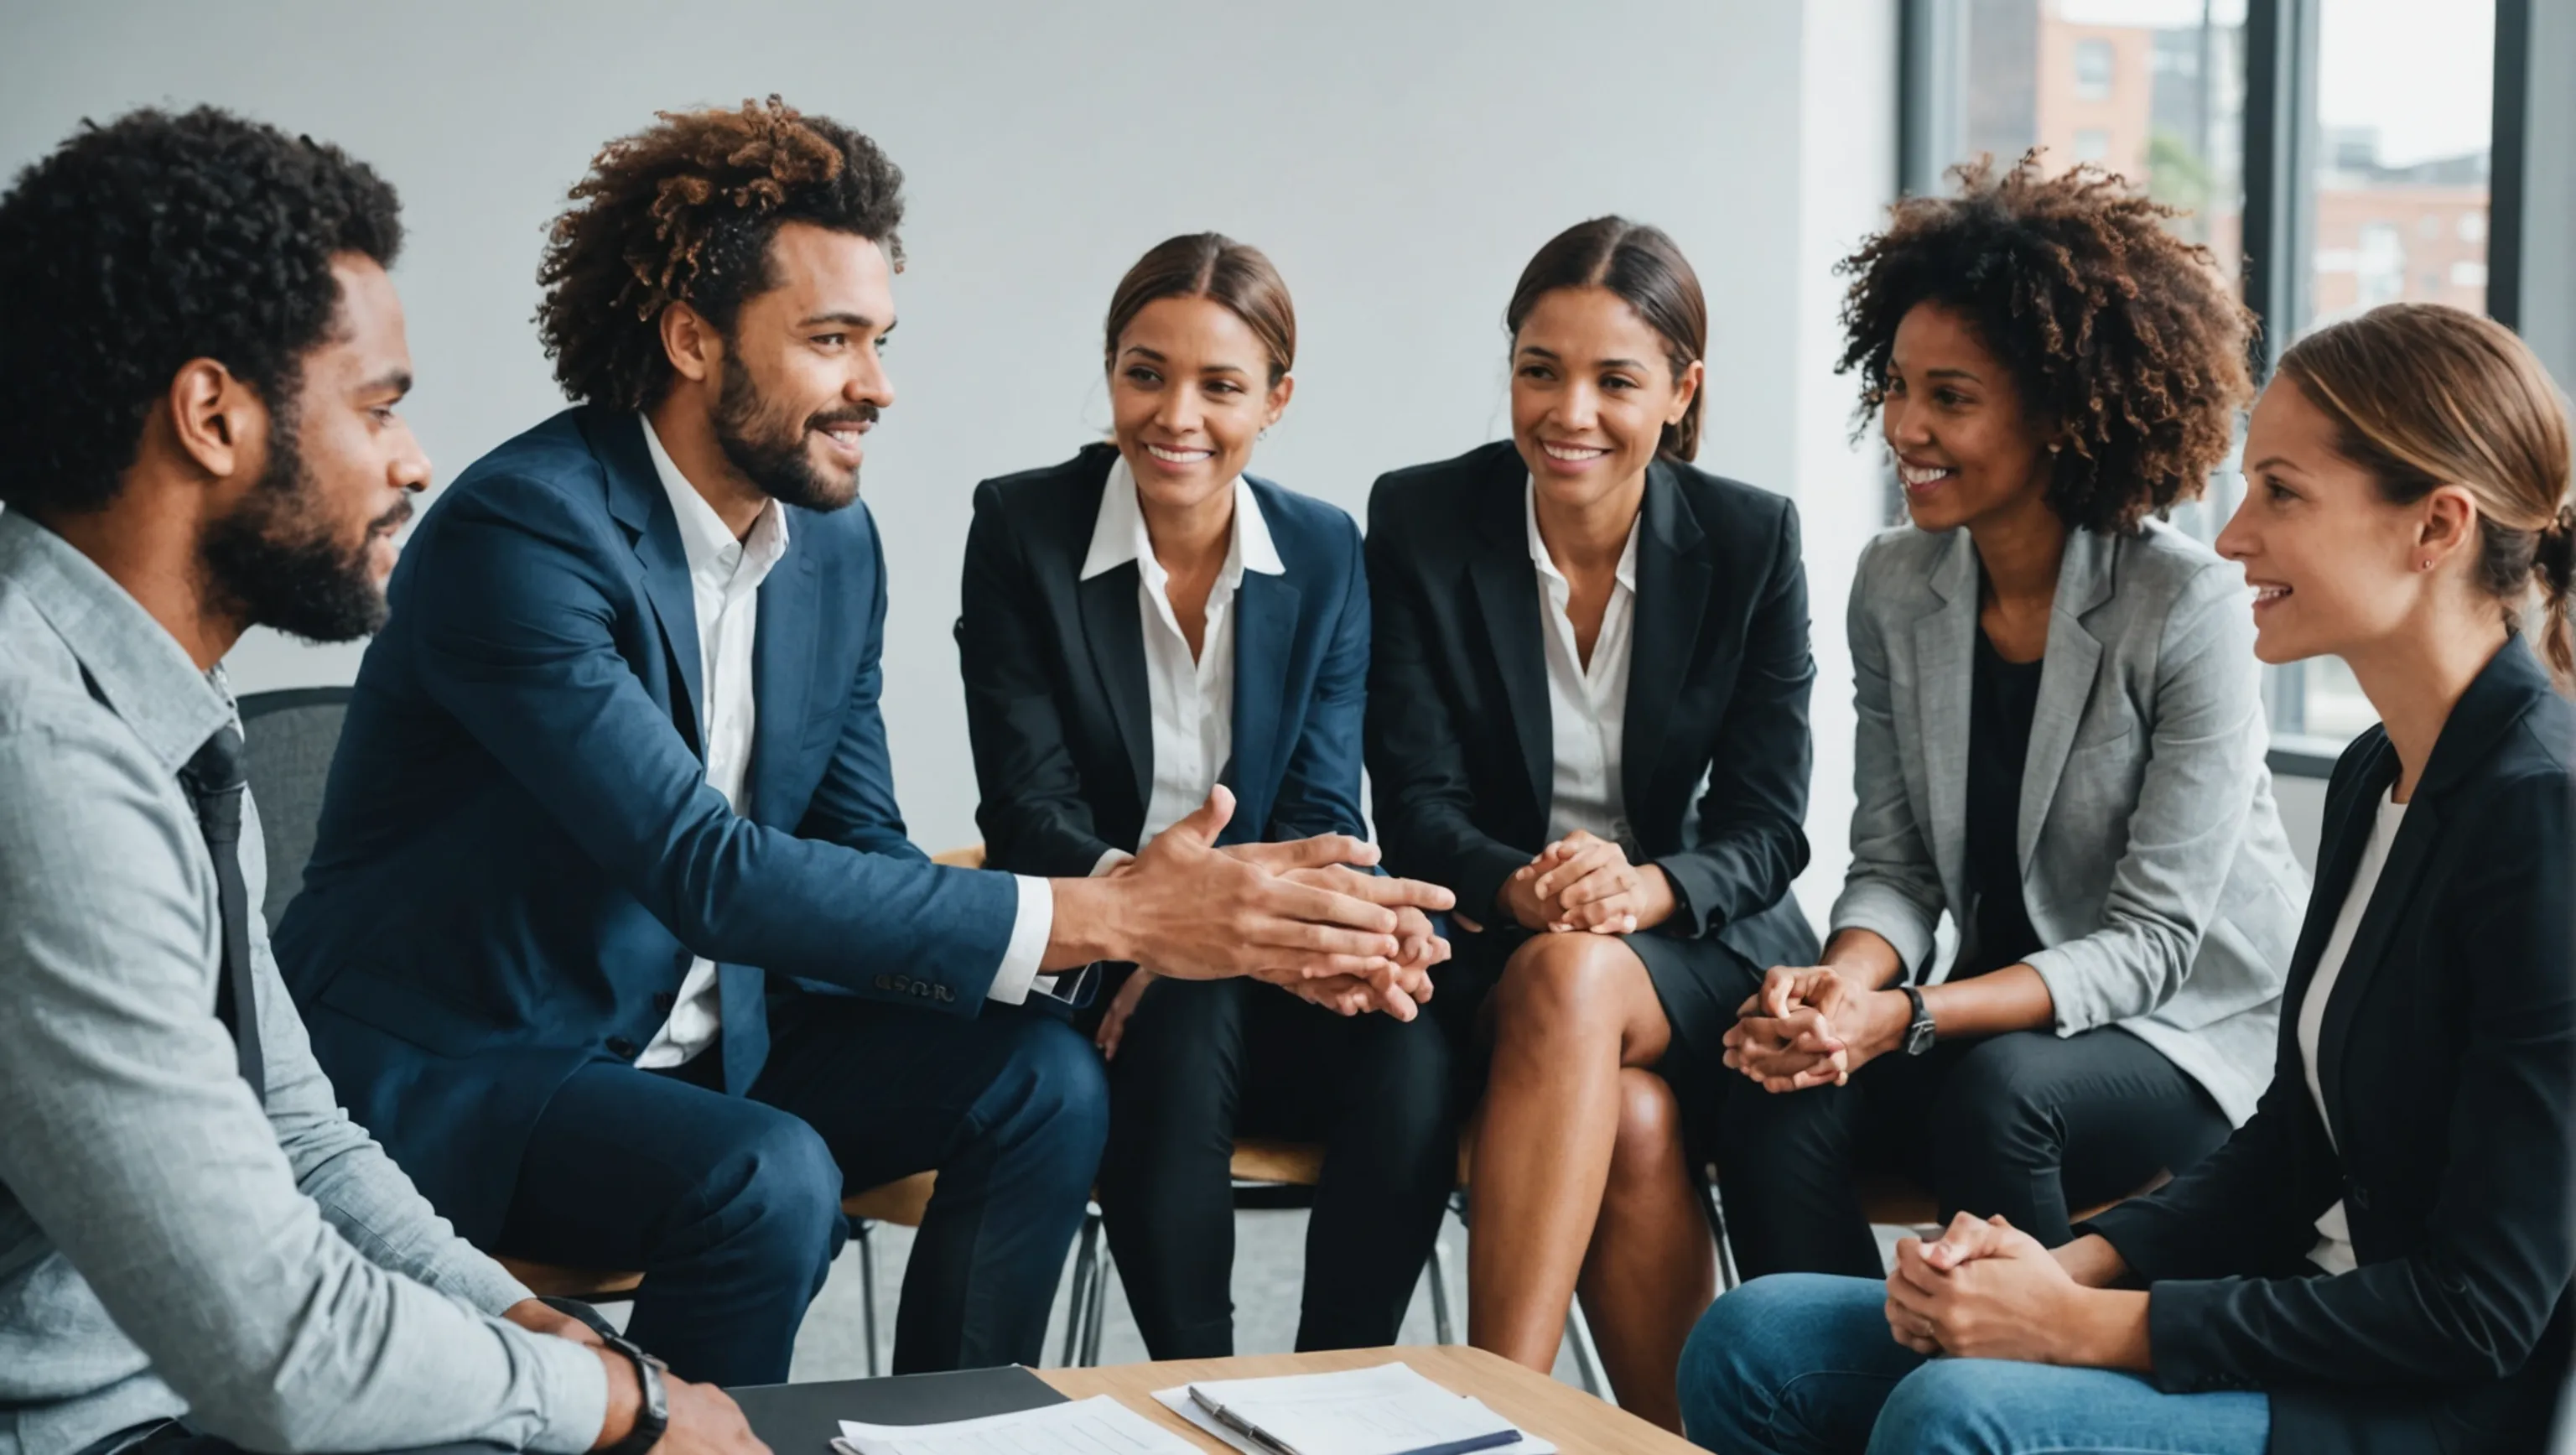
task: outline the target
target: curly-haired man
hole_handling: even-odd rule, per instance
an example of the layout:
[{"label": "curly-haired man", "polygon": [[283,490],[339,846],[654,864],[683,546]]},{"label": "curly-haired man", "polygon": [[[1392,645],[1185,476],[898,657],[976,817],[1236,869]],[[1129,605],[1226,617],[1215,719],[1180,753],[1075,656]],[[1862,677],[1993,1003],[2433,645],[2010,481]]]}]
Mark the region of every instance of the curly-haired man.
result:
[{"label": "curly-haired man", "polygon": [[1440,892],[1343,868],[1374,853],[1351,839],[1310,840],[1262,866],[1211,848],[1227,809],[1215,801],[1111,879],[1051,881],[933,865],[905,838],[877,699],[886,598],[882,544],[856,492],[866,436],[894,400],[879,349],[893,326],[901,175],[868,138],[774,101],[672,115],[603,149],[552,231],[538,324],[573,407],[480,459],[428,511],[391,583],[392,616],[361,667],[304,891],[280,923],[278,949],[326,1067],[358,1113],[469,1238],[508,1257],[644,1271],[628,1331],[688,1376],[729,1384],[785,1380],[796,1328],[843,1238],[842,1194],[929,1169],[939,1181],[909,1262],[894,1351],[898,1371],[1033,1361],[1105,1132],[1098,1059],[1065,1018],[1094,960],[1136,960],[1294,981],[1319,994],[1360,975],[1400,1014],[1395,901],[1431,902]]},{"label": "curly-haired man", "polygon": [[403,314],[387,272],[402,236],[393,189],[341,151],[207,108],[176,115],[146,110],[82,132],[23,173],[0,203],[0,457],[0,882],[0,1410],[0,1453],[144,1448],[157,1452],[379,1450],[434,1441],[556,1452],[647,1447],[669,1427],[716,1451],[759,1448],[721,1391],[671,1381],[662,1418],[645,1413],[651,1369],[551,1308],[452,1230],[344,1111],[311,1054],[258,918],[266,875],[234,704],[215,663],[250,625],[343,641],[381,622],[392,541],[429,466],[396,408],[411,384]]}]

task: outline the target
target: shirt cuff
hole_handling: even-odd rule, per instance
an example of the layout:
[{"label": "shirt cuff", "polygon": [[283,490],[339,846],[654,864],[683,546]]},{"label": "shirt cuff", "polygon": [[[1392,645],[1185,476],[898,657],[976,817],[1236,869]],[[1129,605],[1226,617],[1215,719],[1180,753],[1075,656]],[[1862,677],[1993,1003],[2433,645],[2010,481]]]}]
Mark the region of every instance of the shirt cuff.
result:
[{"label": "shirt cuff", "polygon": [[1055,976],[1040,977],[1039,969],[1052,934],[1053,905],[1052,892],[1047,880],[1031,876],[1014,876],[1018,891],[1018,908],[1003,958],[986,993],[989,1000],[1016,1005],[1025,1002],[1033,986],[1042,980],[1041,993],[1053,994]]},{"label": "shirt cuff", "polygon": [[1120,865],[1132,861],[1135,855],[1115,847],[1105,850],[1090,872],[1088,877],[1104,877]]},{"label": "shirt cuff", "polygon": [[608,1388],[607,1372],[598,1354],[587,1344],[548,1335],[537,1335],[508,1325],[507,1335],[534,1352],[533,1378],[543,1424],[526,1448],[537,1455],[582,1455],[596,1444],[607,1416]]}]

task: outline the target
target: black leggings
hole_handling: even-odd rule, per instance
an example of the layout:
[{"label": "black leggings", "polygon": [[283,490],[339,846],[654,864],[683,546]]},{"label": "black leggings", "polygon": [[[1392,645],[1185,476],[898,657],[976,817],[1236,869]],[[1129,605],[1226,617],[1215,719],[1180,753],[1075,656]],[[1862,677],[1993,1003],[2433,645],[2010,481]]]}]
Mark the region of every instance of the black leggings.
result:
[{"label": "black leggings", "polygon": [[2226,1140],[2231,1126],[2206,1091],[2153,1048],[2114,1026],[2062,1038],[2042,1030],[1942,1043],[1918,1059],[1891,1052],[1866,1065],[1847,1085],[1772,1095],[1746,1081],[1730,1087],[1719,1115],[1717,1158],[1731,1248],[1745,1278],[1781,1271],[1882,1277],[1884,1267],[1854,1184],[1854,1171],[1865,1164],[1896,1168],[1933,1191],[1945,1219],[1960,1211],[2002,1216],[2050,1247],[2071,1240],[2070,1210],[2129,1194],[2161,1171],[2182,1172]]},{"label": "black leggings", "polygon": [[1447,1041],[1428,1014],[1406,1024],[1378,1012],[1343,1018],[1259,982],[1157,979],[1140,999],[1109,1069],[1112,1119],[1097,1182],[1110,1248],[1138,1328],[1153,1359],[1220,1357],[1232,1354],[1230,1282],[1235,1220],[1228,1165],[1237,1134],[1326,1142],[1327,1149],[1309,1223],[1298,1351],[1392,1345],[1434,1239],[1457,1171]]}]

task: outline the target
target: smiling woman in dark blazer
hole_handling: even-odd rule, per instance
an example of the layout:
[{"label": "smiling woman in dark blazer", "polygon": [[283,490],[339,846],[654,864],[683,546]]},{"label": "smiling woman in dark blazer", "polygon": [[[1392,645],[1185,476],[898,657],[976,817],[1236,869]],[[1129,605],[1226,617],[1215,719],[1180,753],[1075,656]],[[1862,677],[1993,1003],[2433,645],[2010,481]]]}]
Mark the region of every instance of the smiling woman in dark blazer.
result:
[{"label": "smiling woman in dark blazer", "polygon": [[1710,1243],[1682,1141],[1683,1111],[1717,1088],[1722,1036],[1764,967],[1816,948],[1787,891],[1809,854],[1802,830],[1810,761],[1808,615],[1795,509],[1786,498],[1694,469],[1707,312],[1695,275],[1667,235],[1604,217],[1560,234],[1529,263],[1505,316],[1513,340],[1512,439],[1380,479],[1372,495],[1367,553],[1377,620],[1369,706],[1369,760],[1387,868],[1454,889],[1462,933],[1437,1009],[1491,1058],[1472,1155],[1471,1342],[1546,1370],[1578,1283],[1622,1405],[1671,1426],[1674,1358],[1715,1283]]},{"label": "smiling woman in dark blazer", "polygon": [[[1725,1452],[2032,1450],[2493,1452],[2541,1450],[2570,1360],[2576,1110],[2575,712],[2551,685],[2570,676],[2569,591],[2576,549],[2566,405],[2528,348],[2496,322],[2438,306],[2397,304],[2321,331],[2288,350],[2246,433],[2246,498],[2217,544],[2255,587],[2256,653],[2267,662],[2340,656],[2383,719],[2345,751],[2330,782],[2315,893],[2289,963],[2275,1074],[2252,1117],[2215,1154],[2165,1188],[2099,1215],[2053,1255],[2020,1229],[1961,1216],[1935,1245],[1902,1244],[1888,1280],[1792,1275],[1757,1280],[1717,1301],[1689,1348],[1684,1387],[1692,1437]],[[2546,670],[2520,632],[2535,581],[2544,595]]]},{"label": "smiling woman in dark blazer", "polygon": [[[1213,233],[1171,238],[1136,263],[1114,294],[1105,334],[1115,439],[1055,466],[984,482],[976,491],[958,629],[989,867],[1061,877],[1108,873],[1222,785],[1236,805],[1219,843],[1256,859],[1263,844],[1343,834],[1356,860],[1372,858],[1358,801],[1370,607],[1356,524],[1344,511],[1244,475],[1256,438],[1280,417],[1293,391],[1294,318],[1286,288],[1263,254]],[[1096,1032],[1110,1065],[1112,1119],[1098,1187],[1114,1259],[1148,1350],[1158,1360],[1232,1353],[1230,1145],[1239,1131],[1327,1142],[1311,1223],[1300,1350],[1392,1344],[1455,1177],[1446,1043],[1431,1019],[1352,1014],[1374,998],[1358,980],[1303,984],[1312,1005],[1267,984],[1165,979],[1146,966],[1119,985]],[[1404,907],[1402,981],[1426,996],[1425,971],[1446,949],[1420,911],[1422,886],[1332,868],[1339,885]]]}]

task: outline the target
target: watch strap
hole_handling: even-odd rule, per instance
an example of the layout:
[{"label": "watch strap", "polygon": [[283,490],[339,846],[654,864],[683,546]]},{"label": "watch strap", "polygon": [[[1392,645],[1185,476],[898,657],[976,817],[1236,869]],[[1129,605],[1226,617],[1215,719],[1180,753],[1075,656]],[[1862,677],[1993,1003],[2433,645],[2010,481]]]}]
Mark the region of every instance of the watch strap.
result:
[{"label": "watch strap", "polygon": [[640,1397],[634,1424],[626,1437],[598,1455],[644,1455],[659,1444],[669,1425],[668,1394],[661,1375],[666,1366],[660,1360],[621,1335],[611,1332],[601,1334],[604,1347],[628,1359],[636,1368]]},{"label": "watch strap", "polygon": [[1911,1017],[1904,1037],[1903,1050],[1908,1056],[1919,1056],[1928,1051],[1937,1039],[1935,1025],[1921,990],[1911,985],[1899,986],[1908,999],[1911,1010]]}]

